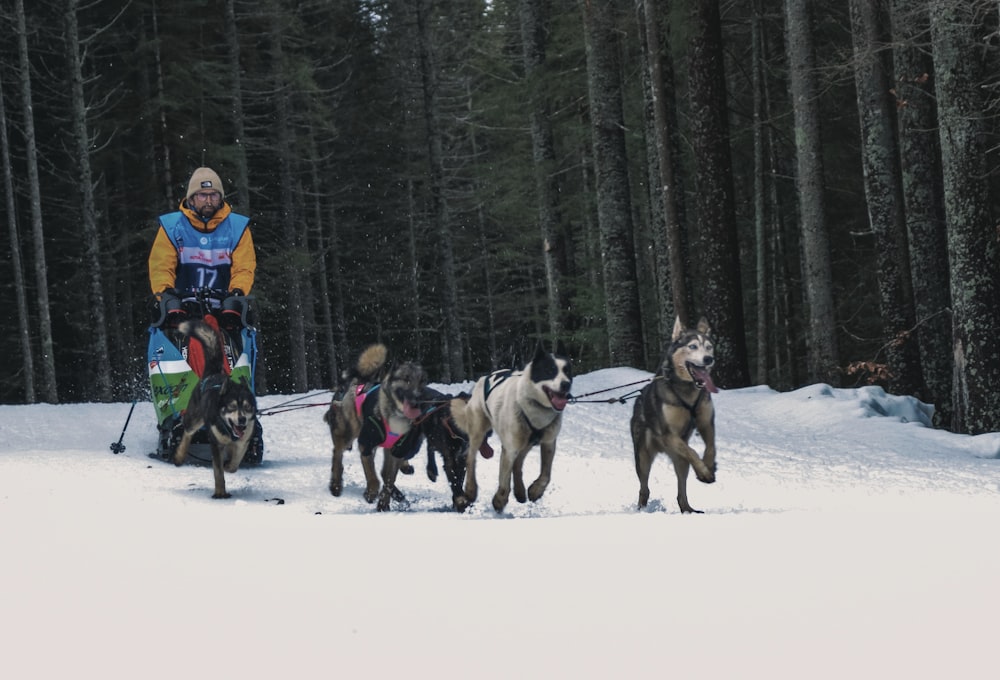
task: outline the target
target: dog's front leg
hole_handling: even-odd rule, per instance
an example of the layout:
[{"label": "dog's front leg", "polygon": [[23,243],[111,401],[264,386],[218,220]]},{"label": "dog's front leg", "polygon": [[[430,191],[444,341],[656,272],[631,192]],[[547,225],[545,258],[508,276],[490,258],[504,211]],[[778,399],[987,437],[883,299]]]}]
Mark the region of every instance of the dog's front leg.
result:
[{"label": "dog's front leg", "polygon": [[329,488],[332,495],[338,498],[341,494],[343,489],[343,461],[344,447],[334,444],[331,468],[331,478]]},{"label": "dog's front leg", "polygon": [[453,505],[456,511],[463,512],[468,505],[468,501],[465,495],[462,484],[464,480],[464,470],[460,469],[461,456],[466,454],[465,450],[460,450],[456,453],[453,449],[445,448],[441,452],[442,462],[453,498]]},{"label": "dog's front leg", "polygon": [[212,499],[222,499],[229,498],[232,496],[226,490],[223,463],[223,453],[222,449],[214,440],[211,445],[215,488]]},{"label": "dog's front leg", "polygon": [[474,437],[470,436],[470,444],[466,454],[466,468],[465,475],[464,494],[468,504],[472,504],[476,500],[478,493],[478,486],[476,476],[476,465],[479,445],[482,445],[483,437]]},{"label": "dog's front leg", "polygon": [[[703,461],[696,451],[690,446],[686,440],[675,434],[670,434],[667,439],[667,450],[677,456],[681,457],[694,468],[697,478],[704,483],[712,483],[715,481],[714,442],[711,448],[712,450],[711,457],[706,450],[706,461]],[[710,457],[711,461],[711,466],[706,464]]]},{"label": "dog's front leg", "polygon": [[492,504],[496,512],[502,512],[508,502],[511,489],[511,482],[512,474],[517,454],[517,451],[502,443],[499,465],[499,479],[498,488],[493,498]]},{"label": "dog's front leg", "polygon": [[717,470],[716,459],[716,452],[714,418],[714,408],[710,401],[704,407],[699,410],[696,425],[697,430],[705,445],[704,454],[702,458],[704,465],[712,474],[712,481],[714,481],[714,474]]},{"label": "dog's front leg", "polygon": [[670,455],[674,467],[677,480],[677,500],[682,513],[692,513],[701,514],[702,511],[694,509],[689,503],[686,490],[686,483],[690,467],[690,463],[682,457],[675,455]]},{"label": "dog's front leg", "polygon": [[638,501],[638,508],[642,509],[647,506],[650,493],[648,482],[653,461],[656,454],[644,433],[638,433],[633,429],[633,447],[635,467],[640,486]]},{"label": "dog's front leg", "polygon": [[551,441],[543,441],[540,446],[541,456],[540,476],[533,482],[528,491],[528,498],[533,502],[537,501],[544,493],[550,481],[556,445],[554,437]]},{"label": "dog's front leg", "polygon": [[361,448],[361,460],[366,480],[366,490],[364,493],[364,499],[369,503],[373,503],[378,496],[380,484],[376,474],[374,458],[375,454],[375,446],[369,449]]},{"label": "dog's front leg", "polygon": [[190,433],[185,429],[177,446],[174,452],[173,461],[176,466],[180,466],[184,464],[186,460],[193,435],[193,433]]},{"label": "dog's front leg", "polygon": [[390,508],[392,498],[401,501],[405,501],[405,497],[398,489],[395,485],[395,483],[400,466],[400,461],[383,449],[382,488],[378,497],[377,511],[381,512],[388,511]]},{"label": "dog's front leg", "polygon": [[428,479],[432,482],[436,482],[438,475],[438,468],[436,462],[435,452],[428,442],[427,451],[427,459],[426,470]]},{"label": "dog's front leg", "polygon": [[513,491],[516,501],[520,503],[525,503],[528,499],[523,477],[523,464],[527,454],[527,450],[522,452],[515,458],[512,471],[513,475]]}]

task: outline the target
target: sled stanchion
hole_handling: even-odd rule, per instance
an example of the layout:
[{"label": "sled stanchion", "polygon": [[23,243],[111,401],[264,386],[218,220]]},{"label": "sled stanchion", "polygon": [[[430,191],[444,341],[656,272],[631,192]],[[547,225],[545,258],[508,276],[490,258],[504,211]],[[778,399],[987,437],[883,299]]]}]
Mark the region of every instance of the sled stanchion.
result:
[{"label": "sled stanchion", "polygon": [[122,442],[133,412],[136,405],[137,401],[133,400],[121,434],[118,441],[111,443],[110,450],[116,455],[126,450],[125,446]]}]

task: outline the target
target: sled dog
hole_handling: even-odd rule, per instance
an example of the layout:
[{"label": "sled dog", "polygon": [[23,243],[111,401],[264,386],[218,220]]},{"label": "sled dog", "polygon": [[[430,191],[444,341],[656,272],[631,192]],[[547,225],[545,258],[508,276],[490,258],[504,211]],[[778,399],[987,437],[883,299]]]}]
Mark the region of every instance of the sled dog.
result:
[{"label": "sled dog", "polygon": [[187,337],[202,343],[205,360],[204,373],[195,390],[182,417],[183,432],[174,454],[174,465],[181,466],[186,461],[193,436],[204,427],[208,430],[215,484],[213,498],[228,498],[232,495],[226,491],[224,472],[233,473],[238,469],[253,438],[257,412],[256,398],[246,381],[234,382],[223,371],[222,339],[218,331],[199,318],[182,322],[178,330]]},{"label": "sled dog", "polygon": [[[389,510],[391,499],[404,500],[403,494],[395,487],[396,476],[404,462],[388,453],[395,442],[410,430],[412,421],[421,416],[419,402],[428,377],[421,366],[411,361],[388,366],[388,351],[384,344],[376,343],[362,351],[353,368],[346,377],[349,381],[345,390],[335,395],[324,417],[329,426],[333,443],[330,488],[331,495],[340,496],[343,489],[343,454],[357,441],[366,480],[365,500],[370,503],[378,499],[377,510]],[[384,448],[381,488],[375,471],[374,454],[378,447]]]},{"label": "sled dog", "polygon": [[[636,470],[640,484],[638,508],[646,507],[649,497],[648,479],[653,461],[659,451],[666,453],[672,461],[677,479],[677,499],[682,513],[699,513],[688,502],[686,485],[689,468],[694,467],[697,478],[704,483],[715,482],[716,458],[714,411],[711,394],[718,391],[711,378],[710,371],[714,363],[714,351],[708,321],[703,317],[694,329],[685,328],[678,316],[673,330],[672,339],[651,382],[643,388],[635,403],[630,423]],[[706,446],[701,459],[688,442],[695,428]]]},{"label": "sled dog", "polygon": [[452,403],[459,401],[464,405],[469,399],[469,394],[464,392],[456,396],[440,392],[427,386],[421,396],[421,416],[412,422],[410,431],[391,450],[391,454],[402,462],[411,460],[426,442],[427,476],[431,482],[437,482],[439,473],[436,456],[440,455],[446,478],[452,493],[452,502],[455,510],[463,512],[468,504],[464,494],[463,484],[465,480],[467,437],[455,424],[451,414]]},{"label": "sled dog", "polygon": [[[491,432],[496,431],[502,446],[499,468],[499,485],[492,502],[495,510],[500,513],[508,503],[513,475],[513,494],[518,502],[536,501],[542,496],[550,481],[552,465],[564,410],[569,400],[572,380],[572,367],[569,359],[559,354],[547,353],[539,343],[533,359],[520,370],[501,370],[480,378],[474,386],[468,404],[456,399],[451,404],[452,417],[460,429],[468,435],[468,448],[466,456],[465,495],[468,503],[474,502],[478,493],[475,467],[477,454]],[[541,457],[540,475],[526,491],[522,471],[525,455],[536,445],[540,445]]]}]

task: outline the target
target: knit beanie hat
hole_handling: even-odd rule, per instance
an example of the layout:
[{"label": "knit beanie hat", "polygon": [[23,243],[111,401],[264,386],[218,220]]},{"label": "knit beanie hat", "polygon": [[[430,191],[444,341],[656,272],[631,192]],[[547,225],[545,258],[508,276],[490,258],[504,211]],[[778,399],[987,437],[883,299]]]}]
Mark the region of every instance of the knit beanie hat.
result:
[{"label": "knit beanie hat", "polygon": [[189,200],[193,194],[203,190],[208,190],[217,191],[224,200],[225,195],[222,182],[216,172],[209,168],[205,167],[200,167],[194,171],[188,185],[186,197]]}]

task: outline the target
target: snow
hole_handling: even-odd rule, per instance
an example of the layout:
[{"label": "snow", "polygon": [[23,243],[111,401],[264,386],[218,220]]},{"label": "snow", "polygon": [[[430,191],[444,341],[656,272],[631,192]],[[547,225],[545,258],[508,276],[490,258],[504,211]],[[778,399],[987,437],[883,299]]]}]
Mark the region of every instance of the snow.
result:
[{"label": "snow", "polygon": [[[595,401],[633,392],[651,374],[621,367],[581,375],[573,385],[577,396],[612,388],[567,407],[550,486],[538,504],[512,502],[500,516],[491,509],[499,456],[479,462],[480,499],[466,514],[453,513],[443,472],[435,484],[425,478],[423,453],[414,459],[416,474],[399,482],[411,502],[406,512],[377,513],[362,498],[363,474],[355,452],[347,456],[343,497],[327,493],[331,446],[321,408],[329,394],[299,395],[298,409],[264,417],[265,464],[227,476],[230,500],[213,500],[210,468],[172,466],[146,457],[156,444],[152,404],[139,402],[117,455],[108,447],[120,437],[131,404],[0,406],[0,665],[6,678],[348,677],[587,678],[661,677],[730,678],[995,678],[995,620],[999,611],[1000,433],[967,437],[929,428],[930,407],[874,388],[834,389],[821,384],[782,394],[761,386],[715,394],[719,453],[717,483],[689,482],[689,498],[702,515],[679,513],[673,469],[662,455],[653,467],[650,508],[636,511],[637,490],[628,425],[632,403]],[[537,474],[537,450],[524,465],[528,482]],[[275,408],[291,397],[261,397],[262,408]],[[472,385],[433,385],[453,394]]]}]

